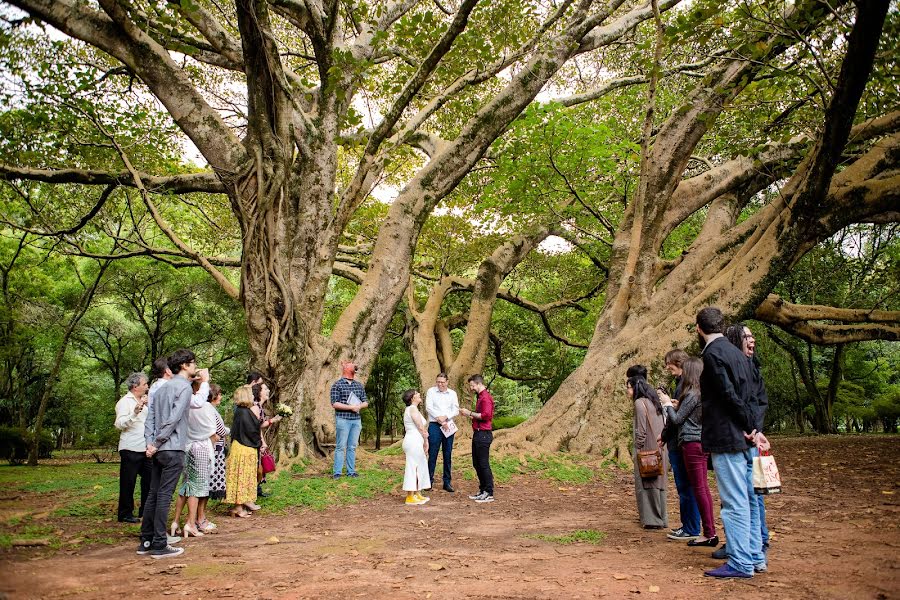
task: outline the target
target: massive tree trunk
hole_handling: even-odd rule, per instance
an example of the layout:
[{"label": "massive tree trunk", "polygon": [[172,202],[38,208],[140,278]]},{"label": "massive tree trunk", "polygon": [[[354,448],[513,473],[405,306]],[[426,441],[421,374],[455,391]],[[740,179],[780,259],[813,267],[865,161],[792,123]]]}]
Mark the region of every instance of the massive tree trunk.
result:
[{"label": "massive tree trunk", "polygon": [[[900,135],[894,129],[838,175],[833,175],[851,131],[851,123],[870,72],[887,8],[887,2],[860,2],[840,76],[819,137],[782,189],[780,196],[741,224],[736,221],[740,209],[757,192],[776,179],[778,171],[767,169],[765,156],[749,163],[738,158],[697,177],[680,180],[692,150],[726,104],[752,80],[759,63],[732,59],[700,84],[684,106],[672,114],[657,133],[648,162],[642,166],[643,193],[630,204],[616,236],[606,303],[585,360],[536,416],[514,429],[497,435],[499,449],[557,449],[597,453],[611,451],[617,458],[629,460],[631,405],[625,400],[624,373],[629,364],[641,363],[651,367],[651,378],[662,377],[662,357],[670,348],[687,346],[693,339],[692,328],[697,310],[709,305],[719,306],[730,318],[750,318],[783,275],[814,245],[850,223],[868,220],[895,210],[900,193],[900,179],[895,170],[900,162]],[[667,262],[658,257],[665,237],[688,216],[708,205],[706,224],[689,249],[677,261]],[[800,4],[790,17],[799,32],[814,25],[809,6]],[[774,37],[765,40],[771,55],[783,50],[783,43]]]}]

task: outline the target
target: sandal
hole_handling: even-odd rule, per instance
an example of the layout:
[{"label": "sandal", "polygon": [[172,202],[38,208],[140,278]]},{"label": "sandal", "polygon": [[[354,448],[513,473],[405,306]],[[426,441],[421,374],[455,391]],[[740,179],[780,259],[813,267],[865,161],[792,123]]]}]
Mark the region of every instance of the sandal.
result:
[{"label": "sandal", "polygon": [[686,543],[688,546],[695,547],[715,547],[719,544],[719,540],[718,536],[714,536],[705,540],[692,540]]},{"label": "sandal", "polygon": [[252,513],[244,510],[237,510],[233,509],[229,511],[231,516],[239,518],[244,518],[252,516]]}]

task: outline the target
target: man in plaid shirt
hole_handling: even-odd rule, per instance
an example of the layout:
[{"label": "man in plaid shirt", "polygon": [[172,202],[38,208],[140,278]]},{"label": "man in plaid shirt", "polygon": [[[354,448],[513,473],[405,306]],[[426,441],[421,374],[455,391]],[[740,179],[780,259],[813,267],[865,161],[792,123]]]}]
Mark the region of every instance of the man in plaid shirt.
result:
[{"label": "man in plaid shirt", "polygon": [[342,362],[342,377],[333,384],[330,393],[331,404],[335,412],[336,422],[335,427],[336,445],[334,457],[333,478],[337,479],[341,478],[346,456],[347,472],[347,477],[357,477],[355,466],[356,449],[361,431],[361,423],[360,410],[369,407],[363,385],[355,380],[356,366],[352,361]]}]

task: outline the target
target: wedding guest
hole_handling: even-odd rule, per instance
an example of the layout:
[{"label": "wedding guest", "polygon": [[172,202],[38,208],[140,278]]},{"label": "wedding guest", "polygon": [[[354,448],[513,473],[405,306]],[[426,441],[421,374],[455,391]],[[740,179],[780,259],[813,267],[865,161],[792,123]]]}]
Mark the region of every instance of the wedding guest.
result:
[{"label": "wedding guest", "polygon": [[173,494],[184,465],[184,448],[187,444],[188,412],[192,393],[191,381],[197,369],[193,352],[183,349],[175,352],[168,360],[168,366],[174,376],[157,390],[152,407],[148,411],[145,427],[146,454],[152,460],[151,471],[151,484],[142,521],[141,538],[138,554],[149,554],[156,559],[180,555],[185,550],[169,545],[167,535],[168,514]]},{"label": "wedding guest", "polygon": [[668,525],[666,506],[666,475],[667,465],[665,449],[661,450],[662,474],[654,477],[641,478],[637,454],[638,450],[652,450],[658,448],[658,441],[664,425],[663,410],[656,392],[642,376],[628,377],[626,384],[627,394],[634,404],[634,419],[633,423],[634,441],[634,462],[635,494],[641,525],[646,529],[662,529]]},{"label": "wedding guest", "polygon": [[234,398],[235,409],[231,432],[232,441],[226,467],[226,489],[225,502],[234,505],[230,513],[236,517],[247,517],[260,508],[256,503],[258,451],[261,445],[260,422],[253,410],[253,395],[249,386],[242,386],[235,391]]},{"label": "wedding guest", "polygon": [[[666,536],[670,539],[688,541],[693,540],[700,536],[701,517],[697,502],[692,489],[679,439],[680,423],[676,424],[670,418],[666,424],[663,435],[668,451],[669,462],[679,499],[679,513],[681,526],[673,530]],[[664,360],[666,371],[673,375],[675,384],[673,393],[675,398],[680,398],[682,375],[682,366],[689,356],[686,352],[680,349],[674,349],[666,353]],[[661,400],[664,393],[661,389],[660,396]]]},{"label": "wedding guest", "polygon": [[[121,431],[118,449],[120,456],[118,513],[118,522],[140,523],[150,486],[150,461],[146,455],[146,441],[144,437],[144,426],[148,410],[147,401],[148,380],[144,373],[138,372],[130,374],[125,382],[129,390],[116,404],[115,427]],[[134,517],[134,495],[136,480],[139,475],[141,480],[140,489],[140,505],[138,516]]]},{"label": "wedding guest", "polygon": [[689,357],[681,363],[679,393],[676,407],[668,395],[660,394],[660,399],[667,413],[669,423],[678,426],[678,440],[671,443],[680,445],[680,452],[685,463],[687,477],[692,489],[692,497],[696,499],[701,517],[703,529],[702,535],[688,541],[688,546],[702,546],[715,547],[719,542],[715,527],[712,499],[708,484],[707,469],[707,456],[701,448],[702,414],[700,395],[700,377],[704,364],[699,358]]},{"label": "wedding guest", "polygon": [[[225,498],[226,486],[226,458],[225,453],[226,437],[230,432],[219,412],[218,408],[222,400],[221,388],[216,384],[210,384],[209,403],[215,408],[216,428],[217,440],[214,447],[214,461],[213,472],[210,481],[210,491],[209,498],[220,500]],[[200,528],[206,529],[201,521]]]},{"label": "wedding guest", "polygon": [[698,336],[704,345],[702,353],[703,369],[700,380],[702,411],[702,449],[711,455],[722,507],[721,514],[727,537],[727,562],[716,569],[704,572],[706,576],[720,578],[751,578],[754,572],[767,569],[761,541],[758,505],[753,487],[751,442],[756,439],[756,410],[751,396],[753,374],[746,356],[723,336],[724,318],[719,308],[707,307],[698,312],[696,319]]},{"label": "wedding guest", "polygon": [[419,410],[422,399],[418,391],[411,389],[404,391],[402,398],[406,408],[403,415],[405,434],[402,445],[406,458],[404,477],[402,489],[407,492],[406,505],[417,505],[426,503],[430,499],[422,494],[422,490],[431,487],[431,481],[428,474],[428,464],[426,456],[429,446],[425,425],[425,421]]},{"label": "wedding guest", "polygon": [[358,367],[351,361],[341,361],[342,375],[332,386],[330,392],[330,399],[331,405],[335,412],[335,449],[333,471],[333,479],[339,479],[342,475],[346,458],[347,476],[352,478],[358,476],[355,465],[356,451],[361,430],[361,420],[360,411],[368,407],[365,390],[362,384],[354,378]]},{"label": "wedding guest", "polygon": [[[188,504],[188,518],[182,531],[186,537],[200,537],[204,534],[198,527],[198,523],[206,520],[205,509],[209,494],[209,486],[213,463],[213,442],[217,440],[216,431],[215,408],[205,401],[199,406],[192,406],[189,411],[188,420],[188,443],[185,449],[187,461],[184,469],[183,478],[175,508],[175,519],[171,525],[171,535],[176,535],[178,531],[178,524],[183,505]],[[203,381],[208,385],[209,373],[205,368],[199,371],[201,379],[194,384],[197,389]]]}]

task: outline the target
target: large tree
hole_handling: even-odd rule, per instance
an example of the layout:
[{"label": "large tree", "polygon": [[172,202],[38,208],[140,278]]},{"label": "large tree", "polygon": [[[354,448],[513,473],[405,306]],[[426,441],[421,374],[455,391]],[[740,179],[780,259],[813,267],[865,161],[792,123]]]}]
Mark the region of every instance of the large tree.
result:
[{"label": "large tree", "polygon": [[[34,163],[0,166],[5,179],[136,187],[135,202],[168,238],[163,248],[139,236],[117,239],[128,255],[179,256],[202,266],[244,308],[253,362],[277,381],[283,398],[296,404],[303,418],[290,420],[281,448],[293,456],[325,447],[334,433],[326,391],[341,358],[352,358],[367,370],[408,287],[418,239],[425,221],[546,86],[566,78],[574,61],[580,77],[623,71],[615,47],[641,46],[641,24],[651,20],[649,68],[611,79],[561,102],[572,107],[625,86],[649,83],[640,142],[640,181],[612,234],[605,304],[586,358],[537,417],[508,436],[507,443],[587,450],[625,446],[620,434],[628,410],[615,388],[628,361],[649,359],[686,340],[695,309],[714,301],[736,316],[752,314],[790,266],[815,244],[850,222],[896,218],[896,114],[852,131],[856,154],[836,177],[877,47],[888,2],[859,2],[858,15],[844,2],[833,10],[818,1],[800,2],[784,13],[737,3],[729,17],[767,26],[730,29],[724,49],[684,65],[663,65],[663,17],[678,0],[643,3],[609,1],[424,3],[414,0],[369,3],[308,0],[239,0],[228,9],[210,1],[154,2],[99,0],[97,6],[72,0],[13,0],[9,3],[103,54],[108,68],[79,69],[77,81],[102,97],[105,81],[120,77],[154,97],[207,161],[210,172],[174,175],[151,170],[152,160],[133,161],[136,144],[124,142],[115,122],[131,113],[124,104],[109,106],[116,118],[100,114],[88,102],[73,103],[100,142],[113,150],[122,167],[108,172],[65,163],[65,151]],[[723,112],[762,72],[768,76],[795,61],[813,61],[819,49],[802,50],[807,37],[823,28],[837,29],[852,21],[850,38],[831,44],[847,54],[815,137],[774,144],[749,156],[720,160],[700,176],[683,178],[692,154]],[[157,192],[182,194],[202,191],[226,195],[241,233],[240,257],[211,257],[190,244],[158,206]],[[350,223],[380,182],[387,180],[399,190],[379,226],[364,270],[339,259]],[[662,123],[654,119],[660,77],[683,71],[700,80]],[[323,334],[325,303],[333,273],[358,279],[358,290],[327,335]],[[659,255],[671,232],[700,212],[707,217],[702,230],[684,254],[669,262]],[[677,18],[680,31],[721,29],[716,4],[700,2]],[[469,368],[484,360],[490,310],[478,311],[477,335],[462,348]],[[779,194],[749,218],[737,221],[743,209],[773,182],[785,180]],[[482,277],[484,310],[498,293],[503,266]],[[101,212],[107,193],[77,224],[82,225]],[[223,270],[240,266],[239,283]],[[59,236],[69,245],[75,225]]]},{"label": "large tree", "polygon": [[[324,394],[341,358],[352,358],[366,369],[374,359],[391,318],[406,289],[418,235],[429,214],[482,157],[493,142],[571,58],[615,43],[656,11],[669,9],[679,1],[632,5],[621,0],[523,4],[519,2],[428,4],[413,0],[368,3],[309,0],[239,0],[226,9],[212,2],[153,2],[101,0],[97,6],[72,0],[15,0],[9,3],[118,62],[98,78],[120,75],[142,82],[204,157],[212,171],[191,176],[163,177],[142,172],[130,161],[128,149],[99,118],[92,119],[116,149],[125,168],[106,173],[82,170],[35,169],[28,165],[7,165],[2,170],[6,177],[61,182],[129,185],[137,187],[150,214],[178,252],[202,265],[245,309],[253,361],[277,381],[282,395],[298,405],[304,418],[291,420],[283,448],[292,456],[325,444],[332,435],[332,418]],[[328,337],[322,335],[323,306],[342,236],[352,218],[398,155],[407,157],[410,144],[424,152],[428,160],[405,181],[381,225],[368,267],[356,294]],[[189,246],[161,216],[148,190],[166,188],[175,192],[203,190],[227,194],[242,233],[239,285],[235,285],[218,267],[228,261],[211,260]],[[245,90],[246,116],[234,125],[217,110],[203,88],[207,66],[243,76],[236,79]],[[359,105],[375,96],[369,127],[360,126]],[[451,133],[442,140],[433,134],[437,128]],[[429,123],[443,119],[446,126],[429,128]]]}]

